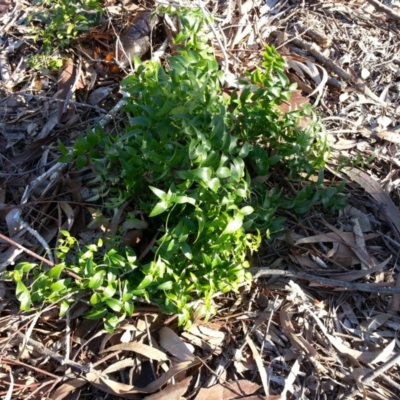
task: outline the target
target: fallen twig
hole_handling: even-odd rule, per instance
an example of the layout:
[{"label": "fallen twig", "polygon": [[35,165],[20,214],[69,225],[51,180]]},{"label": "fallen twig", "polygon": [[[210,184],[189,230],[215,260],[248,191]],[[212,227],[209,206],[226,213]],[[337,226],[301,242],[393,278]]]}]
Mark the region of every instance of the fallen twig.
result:
[{"label": "fallen twig", "polygon": [[391,17],[397,20],[400,20],[400,14],[394,11],[394,10],[387,6],[381,3],[377,0],[365,0],[372,5],[379,11],[385,12],[387,14]]},{"label": "fallen twig", "polygon": [[[65,360],[65,357],[57,353],[52,351],[34,339],[29,338],[25,341],[33,347],[36,351],[57,361],[62,365],[67,365],[74,368],[86,373],[93,373],[99,376],[102,375],[100,371],[93,369],[91,365],[83,365],[79,363],[69,360]],[[14,333],[15,335],[24,341],[26,336],[21,332],[15,330]]]},{"label": "fallen twig", "polygon": [[[331,60],[321,53],[313,43],[309,43],[303,40],[297,38],[293,38],[288,40],[300,48],[305,50],[309,53],[325,66],[337,74],[341,78],[347,81],[352,80],[352,75],[347,72],[337,65]],[[277,37],[280,33],[279,31],[272,31],[271,34],[273,37]]]},{"label": "fallen twig", "polygon": [[[41,261],[49,266],[53,267],[54,263],[37,254],[23,246],[11,239],[7,237],[0,233],[0,238],[13,246],[14,246],[22,250],[27,254]],[[5,267],[1,269],[5,269],[7,267]]]},{"label": "fallen twig", "polygon": [[391,295],[400,293],[400,287],[393,287],[389,284],[385,283],[385,286],[379,286],[376,284],[368,284],[354,283],[312,275],[304,272],[295,272],[280,270],[271,270],[267,268],[261,268],[253,267],[248,270],[254,274],[254,279],[266,276],[284,276],[306,280],[318,283],[324,285],[345,288],[349,290],[363,291],[365,292],[385,294]]},{"label": "fallen twig", "polygon": [[[393,366],[400,363],[400,352],[392,356],[389,360],[381,365],[375,369],[369,372],[361,378],[360,382],[365,385],[369,384],[378,377],[383,374]],[[343,395],[339,400],[349,400],[359,393],[359,389],[357,388],[352,391],[351,393]]]}]

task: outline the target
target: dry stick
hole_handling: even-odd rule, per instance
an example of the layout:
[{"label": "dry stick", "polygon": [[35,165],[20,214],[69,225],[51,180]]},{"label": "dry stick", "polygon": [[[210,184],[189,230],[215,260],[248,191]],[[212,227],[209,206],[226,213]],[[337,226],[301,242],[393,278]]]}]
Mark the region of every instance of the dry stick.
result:
[{"label": "dry stick", "polygon": [[[288,42],[291,42],[297,46],[302,48],[313,56],[324,65],[328,68],[335,72],[338,76],[347,81],[352,80],[352,75],[347,72],[337,65],[331,60],[322,54],[313,43],[309,43],[303,40],[297,38],[293,38],[288,40]],[[277,37],[279,33],[278,31],[274,31],[270,33],[273,37]]]},{"label": "dry stick", "polygon": [[[393,355],[389,360],[377,368],[369,372],[361,378],[361,383],[365,385],[371,384],[373,380],[374,380],[383,374],[393,366],[399,363],[400,363],[400,353],[396,353],[398,354]],[[349,400],[359,393],[359,389],[354,389],[350,394],[346,395],[346,394],[339,399],[341,400]]]},{"label": "dry stick", "polygon": [[0,238],[2,239],[13,246],[14,246],[22,250],[26,253],[35,258],[52,267],[54,266],[54,263],[37,254],[23,246],[11,239],[7,237],[0,233]]},{"label": "dry stick", "polygon": [[377,10],[382,11],[389,15],[390,16],[395,19],[400,20],[400,14],[396,12],[392,9],[376,0],[365,0],[369,3],[374,6]]},{"label": "dry stick", "polygon": [[400,293],[400,287],[382,287],[371,284],[352,283],[340,280],[331,279],[312,275],[307,273],[301,272],[293,272],[281,270],[276,270],[262,269],[255,267],[250,268],[250,272],[255,272],[254,279],[260,278],[260,277],[273,275],[276,276],[286,276],[292,278],[296,278],[315,282],[323,285],[341,287],[346,288],[349,290],[353,290],[391,295],[398,294]]},{"label": "dry stick", "polygon": [[[99,376],[101,375],[101,372],[92,368],[91,365],[83,365],[79,363],[70,360],[66,360],[63,356],[58,353],[52,351],[43,345],[39,342],[33,339],[29,338],[27,341],[29,345],[30,345],[37,351],[46,356],[50,357],[58,362],[62,365],[67,365],[74,368],[86,373],[93,373]],[[20,338],[20,339],[25,340],[25,336],[22,332],[14,331],[14,334]]]},{"label": "dry stick", "polygon": [[60,380],[63,377],[55,375],[50,372],[34,366],[35,365],[29,365],[22,362],[18,360],[14,360],[6,358],[2,358],[2,363],[7,364],[22,366],[26,368],[27,369],[31,369],[38,373],[40,373],[48,376],[54,379]]},{"label": "dry stick", "polygon": [[[13,246],[14,246],[22,250],[27,254],[41,261],[47,265],[51,267],[55,267],[55,263],[51,262],[52,261],[48,260],[41,256],[16,242],[0,233],[0,239],[2,239]],[[79,280],[83,279],[78,275],[73,272],[68,270],[64,270],[63,272],[71,277],[72,277],[78,280]]]},{"label": "dry stick", "polygon": [[[58,162],[43,174],[38,177],[26,187],[21,200],[21,205],[26,204],[32,190],[35,186],[45,179],[46,179],[57,172],[67,164]],[[126,102],[125,98],[122,98],[108,113],[99,120],[99,125],[103,128],[107,125],[120,110],[125,106]],[[40,234],[31,228],[21,218],[22,210],[18,211],[13,218],[31,232],[44,247],[48,252],[50,256],[51,253],[47,244]],[[7,241],[9,243],[23,250],[28,254],[40,260],[50,266],[55,266],[53,260],[48,260],[32,252],[24,247],[0,234],[0,237]],[[74,274],[70,271],[65,271],[67,274],[76,279],[81,279],[78,275]]]}]

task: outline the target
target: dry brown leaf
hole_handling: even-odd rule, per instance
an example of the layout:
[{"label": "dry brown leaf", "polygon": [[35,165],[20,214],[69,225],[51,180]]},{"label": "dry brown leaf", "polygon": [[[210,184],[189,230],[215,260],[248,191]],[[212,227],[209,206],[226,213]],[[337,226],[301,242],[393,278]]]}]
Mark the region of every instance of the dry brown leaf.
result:
[{"label": "dry brown leaf", "polygon": [[86,380],[82,378],[76,378],[78,379],[73,379],[68,381],[64,383],[53,392],[49,398],[51,400],[61,400],[63,399],[71,393],[87,384]]},{"label": "dry brown leaf", "polygon": [[73,108],[69,107],[68,103],[72,96],[77,78],[77,69],[72,59],[68,58],[64,60],[64,65],[60,77],[58,81],[58,89],[56,99],[64,100],[58,102],[57,107],[57,124],[63,120],[63,116],[66,111],[69,110],[68,114],[68,118],[72,117],[73,113]]},{"label": "dry brown leaf", "polygon": [[158,400],[162,399],[169,400],[181,400],[182,396],[187,390],[190,383],[193,378],[192,376],[186,378],[180,382],[175,384],[171,384],[161,391],[152,395],[145,397],[144,400]]},{"label": "dry brown leaf", "polygon": [[380,352],[379,353],[376,358],[374,358],[371,362],[371,364],[376,364],[378,363],[387,361],[390,356],[392,355],[396,345],[396,339],[394,339]]},{"label": "dry brown leaf", "polygon": [[376,133],[377,136],[382,139],[396,144],[400,144],[400,133],[398,132],[387,130],[383,131],[381,131]]},{"label": "dry brown leaf", "polygon": [[135,360],[131,358],[127,358],[116,362],[113,364],[109,366],[104,370],[101,372],[104,374],[109,374],[120,370],[125,368],[134,366],[136,363],[136,361]]},{"label": "dry brown leaf", "polygon": [[293,385],[300,371],[301,366],[301,362],[303,357],[300,355],[296,360],[292,367],[288,376],[285,380],[285,384],[283,392],[281,393],[281,397],[285,399],[287,395],[288,392],[293,393],[294,393],[294,390]]},{"label": "dry brown leaf", "polygon": [[229,400],[238,398],[239,400],[245,396],[251,395],[261,388],[261,386],[246,380],[240,380],[238,381],[230,381],[223,384],[217,384],[209,388],[202,388],[199,392],[195,399],[198,400]]},{"label": "dry brown leaf", "polygon": [[203,349],[205,352],[217,354],[221,354],[222,350],[216,346],[213,345],[195,335],[192,334],[188,332],[182,332],[182,337],[192,344]]},{"label": "dry brown leaf", "polygon": [[357,183],[372,196],[377,203],[380,209],[385,215],[387,221],[393,223],[397,230],[397,234],[400,235],[400,215],[399,211],[393,202],[390,197],[382,188],[379,183],[375,181],[368,175],[364,172],[360,170],[353,168],[344,168],[343,170],[350,178],[352,180]]},{"label": "dry brown leaf", "polygon": [[284,310],[281,310],[280,315],[281,325],[287,336],[290,340],[294,348],[298,349],[300,353],[305,353],[308,359],[312,362],[318,373],[327,374],[328,372],[326,368],[322,366],[322,365],[317,359],[319,356],[315,349],[303,336],[296,334],[292,324],[291,319],[288,312]]},{"label": "dry brown leaf", "polygon": [[169,359],[165,353],[151,346],[142,343],[136,342],[131,342],[129,343],[123,343],[115,345],[105,349],[99,353],[101,354],[106,352],[117,351],[132,351],[136,353],[140,354],[150,359],[158,361],[168,361]]},{"label": "dry brown leaf", "polygon": [[290,259],[295,263],[308,268],[312,269],[319,270],[320,268],[317,263],[312,260],[308,257],[295,254],[289,254]]},{"label": "dry brown leaf", "polygon": [[70,204],[64,201],[60,201],[58,204],[60,207],[64,212],[67,218],[67,220],[65,224],[64,223],[62,229],[69,231],[73,225],[74,221],[74,211],[70,205]]},{"label": "dry brown leaf", "polygon": [[[360,248],[363,252],[363,253],[367,254],[367,250],[363,234],[361,228],[360,224],[357,218],[353,218],[352,221],[354,225],[353,226],[353,230],[355,242],[359,249]],[[361,263],[361,269],[365,270],[369,267],[362,262]]]},{"label": "dry brown leaf", "polygon": [[326,337],[329,341],[342,355],[347,356],[354,359],[361,363],[368,364],[377,357],[380,353],[380,351],[361,351],[353,349],[349,347],[343,343],[337,338],[330,334],[329,334],[327,330],[318,317],[310,310],[308,311],[312,316]]},{"label": "dry brown leaf", "polygon": [[359,259],[360,261],[366,265],[371,269],[375,266],[374,263],[368,254],[362,249],[357,246],[355,242],[354,236],[352,233],[353,237],[352,241],[347,240],[346,242],[345,235],[342,234],[345,233],[325,221],[321,222],[330,229],[340,237],[342,238],[342,242],[343,244],[347,244]]},{"label": "dry brown leaf", "polygon": [[37,139],[44,139],[48,137],[48,135],[59,122],[58,110],[53,110],[50,114],[48,119],[46,123],[43,127],[41,131],[37,136]]},{"label": "dry brown leaf", "polygon": [[142,388],[137,387],[121,383],[92,372],[86,374],[86,377],[91,384],[104,391],[111,394],[120,396],[121,397],[134,400],[143,399],[136,396],[136,394],[143,393],[153,393],[158,390],[164,385],[173,377],[179,373],[184,371],[199,364],[201,361],[195,360],[193,361],[183,362],[175,365],[164,374],[154,381]]},{"label": "dry brown leaf", "polygon": [[162,327],[159,332],[160,340],[160,345],[167,351],[181,361],[185,361],[194,360],[194,356],[193,354],[194,350],[193,346],[190,345],[185,342],[171,329],[167,327]]},{"label": "dry brown leaf", "polygon": [[0,0],[0,17],[2,17],[4,13],[5,13],[9,10],[11,3],[12,5],[12,0]]},{"label": "dry brown leaf", "polygon": [[269,388],[267,375],[265,367],[262,359],[254,343],[251,338],[247,336],[246,341],[249,346],[258,369],[265,394],[268,395],[269,393],[268,387]]},{"label": "dry brown leaf", "polygon": [[357,270],[341,273],[337,273],[329,275],[331,279],[336,279],[345,281],[350,282],[364,277],[371,274],[382,271],[384,267],[388,264],[392,257],[391,256],[383,262],[374,267],[370,269],[364,270]]},{"label": "dry brown leaf", "polygon": [[193,344],[201,348],[207,352],[212,352],[215,354],[220,354],[221,350],[220,346],[225,337],[225,333],[200,325],[194,325],[188,329],[188,332],[183,332],[181,337],[183,337]]},{"label": "dry brown leaf", "polygon": [[[355,245],[354,236],[353,232],[343,232],[339,231],[340,234],[333,232],[322,233],[317,235],[305,237],[300,237],[297,234],[297,240],[294,245],[310,244],[313,243],[325,242],[330,243],[341,242],[350,244]],[[364,234],[363,237],[365,241],[374,239],[381,236],[380,234],[376,233],[370,233],[368,234]]]}]

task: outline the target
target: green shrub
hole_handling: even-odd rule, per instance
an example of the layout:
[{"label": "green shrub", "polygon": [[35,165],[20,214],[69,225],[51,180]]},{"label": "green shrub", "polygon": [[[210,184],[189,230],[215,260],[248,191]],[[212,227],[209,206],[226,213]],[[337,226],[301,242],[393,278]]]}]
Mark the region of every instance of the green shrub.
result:
[{"label": "green shrub", "polygon": [[41,26],[36,26],[31,30],[34,34],[34,39],[42,42],[47,52],[62,48],[68,45],[72,39],[76,38],[80,33],[89,31],[90,28],[98,24],[102,9],[99,0],[77,0],[73,1],[65,0],[35,0],[34,4],[42,7],[36,8],[30,17],[31,21],[41,22]]},{"label": "green shrub", "polygon": [[[62,301],[64,312],[76,296],[90,295],[90,310],[86,317],[105,317],[107,330],[114,328],[123,317],[132,313],[134,296],[150,299],[168,312],[179,313],[179,323],[189,323],[194,300],[202,300],[195,308],[198,315],[208,319],[215,311],[212,299],[215,293],[236,290],[252,277],[246,272],[248,255],[259,248],[262,235],[270,236],[282,230],[284,219],[277,216],[278,209],[288,209],[297,214],[305,214],[317,201],[333,209],[341,206],[336,189],[323,187],[323,165],[328,152],[322,128],[311,108],[284,114],[277,108],[282,102],[289,101],[293,87],[284,73],[284,61],[272,46],[266,48],[262,65],[246,77],[242,90],[225,96],[222,88],[223,74],[201,32],[205,22],[200,11],[180,10],[183,30],[177,39],[178,53],[167,58],[165,68],[159,63],[134,60],[135,73],[122,81],[126,95],[126,127],[121,134],[111,134],[100,129],[90,130],[75,142],[72,154],[60,143],[64,162],[74,158],[79,169],[88,164],[98,173],[99,186],[97,196],[107,207],[116,209],[125,201],[135,199],[137,211],[146,216],[160,234],[151,254],[141,265],[137,262],[132,249],[104,250],[94,245],[81,249],[76,247],[73,238],[67,236],[59,248],[62,263],[47,272],[36,270],[30,289],[22,283],[22,273],[31,271],[27,264],[17,267],[14,276],[19,283],[17,289],[26,310],[35,300]],[[282,181],[303,182],[303,190],[290,194],[275,186],[270,187],[264,182],[271,173],[279,173]],[[310,119],[306,129],[299,129],[299,121],[307,115]],[[318,182],[312,183],[306,179],[320,169]],[[60,281],[63,272],[75,273],[79,278],[67,277]]]}]

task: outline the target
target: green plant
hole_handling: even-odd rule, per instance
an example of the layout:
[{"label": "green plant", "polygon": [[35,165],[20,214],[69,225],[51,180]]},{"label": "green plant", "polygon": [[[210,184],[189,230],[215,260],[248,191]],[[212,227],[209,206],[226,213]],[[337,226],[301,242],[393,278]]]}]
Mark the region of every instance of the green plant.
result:
[{"label": "green plant", "polygon": [[46,51],[50,51],[55,48],[63,48],[69,44],[71,40],[77,37],[79,33],[86,32],[92,27],[98,24],[102,9],[99,0],[78,0],[74,1],[64,0],[38,0],[33,3],[38,6],[30,17],[31,21],[41,22],[41,26],[35,26],[32,30],[34,33],[34,39],[42,41]]},{"label": "green plant", "polygon": [[29,58],[28,62],[30,67],[31,68],[38,71],[51,70],[49,71],[55,70],[59,70],[63,65],[63,58],[58,55],[44,54],[32,54]]},{"label": "green plant", "polygon": [[[78,169],[88,164],[98,173],[96,199],[102,199],[106,207],[117,209],[124,201],[135,199],[138,211],[147,217],[159,236],[151,254],[139,266],[131,249],[111,250],[119,269],[105,260],[109,253],[94,245],[83,250],[71,248],[74,239],[68,238],[68,246],[58,246],[62,254],[75,253],[73,260],[63,262],[56,272],[71,271],[80,277],[68,281],[68,289],[79,296],[90,293],[92,309],[90,316],[105,317],[109,330],[132,308],[124,305],[129,296],[140,295],[157,303],[168,312],[179,313],[179,323],[189,323],[195,300],[202,300],[195,308],[198,315],[208,319],[215,311],[212,299],[216,292],[236,290],[252,276],[246,271],[248,254],[259,249],[262,233],[268,237],[282,230],[284,220],[276,215],[279,209],[289,209],[301,215],[318,202],[333,208],[336,189],[323,187],[323,165],[328,153],[327,145],[318,120],[310,107],[284,114],[278,109],[281,103],[289,100],[293,89],[284,73],[284,61],[273,47],[266,47],[262,66],[245,77],[243,90],[224,97],[222,89],[223,74],[201,32],[204,26],[204,17],[200,10],[179,10],[183,30],[176,40],[180,52],[166,59],[166,69],[158,62],[143,62],[134,58],[135,73],[122,82],[126,93],[126,126],[123,133],[110,135],[99,127],[76,139],[72,153],[60,143],[63,161],[75,160]],[[265,178],[274,174],[281,176],[280,184],[287,179],[303,184],[303,188],[297,194],[265,182]],[[47,291],[27,300],[27,291],[19,284],[26,304],[36,300],[54,301],[64,295],[62,289],[54,299]],[[52,287],[47,272],[38,272],[37,279],[44,275],[45,288]],[[310,118],[307,129],[300,129],[298,122],[306,115]],[[307,180],[319,170],[319,177],[316,183]],[[104,299],[104,291],[112,285],[108,297]],[[110,309],[118,314],[111,321]]]}]

